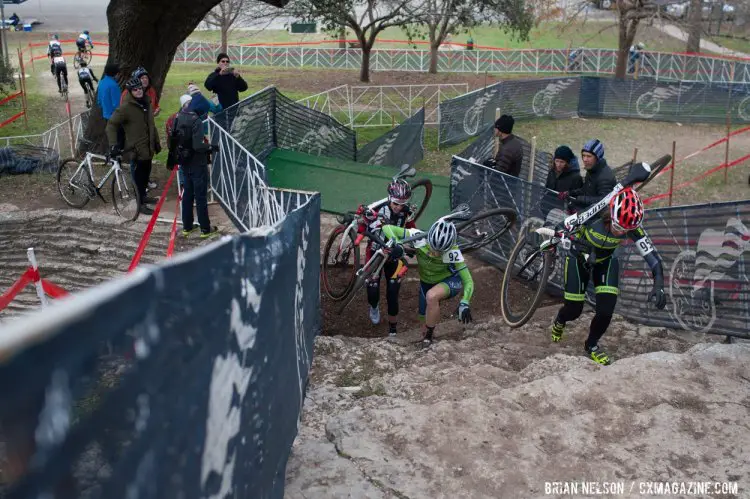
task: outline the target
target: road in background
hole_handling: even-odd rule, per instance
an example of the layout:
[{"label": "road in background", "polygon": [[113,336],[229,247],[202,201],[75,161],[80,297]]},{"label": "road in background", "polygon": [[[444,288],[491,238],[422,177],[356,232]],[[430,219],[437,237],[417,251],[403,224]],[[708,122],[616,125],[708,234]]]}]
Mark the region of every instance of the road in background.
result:
[{"label": "road in background", "polygon": [[44,24],[34,26],[34,30],[49,32],[56,31],[66,32],[87,29],[93,32],[107,31],[108,26],[106,15],[108,0],[28,0],[20,5],[8,4],[4,5],[6,19],[10,17],[14,11],[25,24],[29,19],[36,19]]}]

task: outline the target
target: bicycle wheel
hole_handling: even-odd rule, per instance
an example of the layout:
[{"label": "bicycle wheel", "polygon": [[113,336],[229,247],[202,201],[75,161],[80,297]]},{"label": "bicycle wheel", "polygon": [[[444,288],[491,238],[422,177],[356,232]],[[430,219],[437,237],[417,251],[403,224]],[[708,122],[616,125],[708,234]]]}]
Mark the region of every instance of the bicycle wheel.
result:
[{"label": "bicycle wheel", "polygon": [[643,182],[634,188],[637,191],[639,191],[652,180],[668,165],[672,158],[671,155],[664,155],[655,161],[650,165],[652,170],[648,178]]},{"label": "bicycle wheel", "polygon": [[90,63],[92,59],[92,51],[89,49],[82,54],[82,60],[86,62],[88,66]]},{"label": "bicycle wheel", "polygon": [[56,178],[58,189],[64,201],[70,206],[76,208],[83,208],[95,194],[94,184],[86,167],[82,166],[82,162],[72,158],[68,158],[60,163]]},{"label": "bicycle wheel", "polygon": [[333,301],[339,301],[345,298],[356,278],[356,272],[359,267],[360,255],[359,247],[355,243],[353,235],[349,234],[343,242],[346,226],[338,225],[332,232],[329,237],[324,250],[322,279],[325,292]]},{"label": "bicycle wheel", "polygon": [[79,51],[74,57],[73,64],[74,62],[74,67],[75,69],[79,69],[80,68],[81,58],[81,54]]},{"label": "bicycle wheel", "polygon": [[497,208],[479,213],[467,221],[456,224],[459,242],[458,246],[462,253],[469,253],[485,246],[497,240],[509,230],[513,227],[517,219],[517,212],[510,208]]},{"label": "bicycle wheel", "polygon": [[373,272],[379,268],[383,258],[382,256],[378,255],[370,262],[366,263],[361,272],[357,277],[353,285],[348,291],[343,303],[339,309],[339,314],[343,313],[344,309],[351,303],[358,294],[358,291],[362,289]]},{"label": "bicycle wheel", "polygon": [[433,185],[429,179],[420,179],[411,184],[412,194],[412,200],[417,199],[414,203],[410,202],[414,214],[412,220],[416,222],[425,210],[431,197]]},{"label": "bicycle wheel", "polygon": [[134,221],[137,219],[140,213],[140,197],[131,175],[126,173],[122,170],[116,170],[112,177],[111,190],[113,206],[115,210],[119,215],[127,220]]},{"label": "bicycle wheel", "polygon": [[519,235],[518,241],[511,253],[504,273],[501,288],[501,309],[504,320],[511,327],[516,328],[525,324],[533,315],[545,291],[550,272],[552,254],[539,251],[539,236],[533,232],[526,232]]}]

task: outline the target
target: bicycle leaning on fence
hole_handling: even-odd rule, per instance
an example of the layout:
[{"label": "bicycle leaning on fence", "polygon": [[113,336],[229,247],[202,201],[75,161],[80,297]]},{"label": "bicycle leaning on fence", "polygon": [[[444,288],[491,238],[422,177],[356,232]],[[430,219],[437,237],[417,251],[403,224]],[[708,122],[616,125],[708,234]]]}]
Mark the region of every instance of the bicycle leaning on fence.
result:
[{"label": "bicycle leaning on fence", "polygon": [[[517,242],[510,254],[502,280],[500,300],[503,318],[509,326],[515,328],[524,325],[534,314],[546,290],[548,281],[557,257],[558,247],[566,252],[575,246],[587,259],[591,250],[584,242],[578,240],[575,235],[581,227],[608,206],[611,199],[621,190],[632,185],[639,184],[634,190],[640,190],[661,172],[670,163],[671,155],[665,155],[650,165],[646,163],[633,164],[626,178],[619,182],[609,194],[582,213],[570,215],[561,223],[553,227],[544,226],[533,229],[529,226],[518,235]],[[540,238],[547,238],[540,242]]]},{"label": "bicycle leaning on fence", "polygon": [[[141,200],[130,173],[121,168],[121,156],[113,158],[88,152],[82,160],[71,158],[66,159],[61,162],[57,174],[57,183],[58,189],[64,201],[70,206],[76,208],[82,208],[91,200],[98,196],[103,202],[107,202],[101,194],[101,190],[111,176],[112,177],[111,188],[112,201],[115,211],[125,219],[134,221],[139,217]],[[97,183],[94,171],[94,164],[102,164],[110,167],[101,180]]]}]

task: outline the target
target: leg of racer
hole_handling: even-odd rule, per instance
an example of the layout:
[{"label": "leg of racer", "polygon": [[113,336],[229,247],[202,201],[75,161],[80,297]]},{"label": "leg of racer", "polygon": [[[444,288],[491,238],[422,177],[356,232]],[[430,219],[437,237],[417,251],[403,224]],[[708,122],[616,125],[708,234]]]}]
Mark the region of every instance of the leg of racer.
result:
[{"label": "leg of racer", "polygon": [[387,279],[386,284],[386,294],[388,315],[389,331],[389,336],[395,336],[397,332],[397,326],[399,309],[398,296],[400,289],[400,279],[398,274],[401,269],[400,262],[388,261],[384,267],[384,273]]},{"label": "leg of racer", "polygon": [[586,351],[595,362],[605,365],[610,363],[609,355],[599,349],[598,342],[606,331],[611,321],[617,301],[619,280],[619,262],[617,258],[612,257],[602,262],[598,263],[594,266],[593,273],[596,295],[596,310],[595,315],[591,322],[589,335],[584,346]]},{"label": "leg of racer", "polygon": [[553,324],[551,334],[553,343],[561,340],[565,328],[565,324],[578,318],[582,313],[585,297],[585,287],[589,279],[589,275],[585,267],[582,257],[575,257],[567,256],[564,265],[564,304],[559,311]]},{"label": "leg of racer", "polygon": [[[377,325],[380,321],[379,305],[380,293],[380,272],[379,274],[370,276],[367,285],[367,299],[370,306],[369,316],[372,323]],[[372,256],[373,251],[372,247],[368,245],[366,252],[365,261],[367,262]]]},{"label": "leg of racer", "polygon": [[424,343],[427,345],[432,344],[434,329],[440,318],[440,302],[457,295],[461,290],[463,285],[461,279],[458,275],[454,275],[438,283],[431,284],[420,281],[420,292],[419,309],[420,319],[424,318],[424,323],[422,329]]}]

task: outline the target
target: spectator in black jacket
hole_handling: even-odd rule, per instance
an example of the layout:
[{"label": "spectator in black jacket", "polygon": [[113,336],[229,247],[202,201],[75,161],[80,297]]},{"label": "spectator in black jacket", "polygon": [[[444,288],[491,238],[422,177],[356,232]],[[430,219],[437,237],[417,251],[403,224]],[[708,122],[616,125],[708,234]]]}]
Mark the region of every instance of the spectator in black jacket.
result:
[{"label": "spectator in black jacket", "polygon": [[496,169],[507,174],[517,177],[519,176],[523,160],[523,148],[519,139],[512,134],[514,123],[514,118],[509,115],[502,115],[495,123],[495,136],[500,136],[500,146],[495,158],[487,161],[485,165]]},{"label": "spectator in black jacket", "polygon": [[230,59],[226,53],[220,53],[217,57],[218,66],[207,78],[204,84],[205,88],[217,94],[219,102],[224,110],[239,101],[239,93],[247,90],[248,86],[238,71],[230,66]]},{"label": "spectator in black jacket", "polygon": [[575,189],[565,192],[559,194],[560,199],[564,199],[570,196],[574,198],[570,200],[576,206],[585,208],[594,204],[611,192],[617,182],[614,173],[608,165],[604,155],[604,145],[597,139],[591,139],[582,147],[582,158],[585,169],[587,173],[581,188]]},{"label": "spectator in black jacket", "polygon": [[578,160],[571,149],[565,145],[561,145],[554,151],[553,161],[546,182],[546,188],[559,192],[565,192],[580,188],[584,185],[580,173],[580,168]]}]

